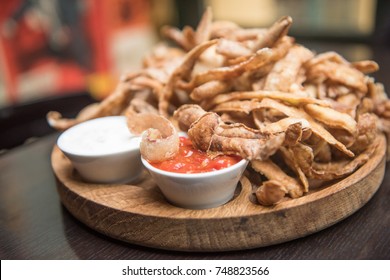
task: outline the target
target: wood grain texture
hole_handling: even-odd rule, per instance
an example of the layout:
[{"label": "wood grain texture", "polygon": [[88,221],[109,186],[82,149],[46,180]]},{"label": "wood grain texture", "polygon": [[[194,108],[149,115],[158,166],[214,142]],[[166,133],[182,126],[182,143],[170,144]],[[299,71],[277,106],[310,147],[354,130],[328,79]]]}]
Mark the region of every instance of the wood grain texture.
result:
[{"label": "wood grain texture", "polygon": [[383,179],[385,164],[385,140],[383,136],[374,156],[365,165],[348,177],[326,188],[310,193],[299,199],[289,200],[272,207],[263,207],[249,201],[250,190],[244,187],[234,199],[226,204],[217,208],[202,210],[192,210],[179,208],[168,204],[146,171],[136,185],[109,185],[89,184],[82,181],[65,156],[55,147],[52,153],[52,167],[57,179],[58,193],[63,204],[77,219],[91,228],[103,234],[122,241],[149,247],[182,251],[226,251],[248,249],[281,243],[317,232],[336,223],[352,214],[366,203],[378,189]]}]

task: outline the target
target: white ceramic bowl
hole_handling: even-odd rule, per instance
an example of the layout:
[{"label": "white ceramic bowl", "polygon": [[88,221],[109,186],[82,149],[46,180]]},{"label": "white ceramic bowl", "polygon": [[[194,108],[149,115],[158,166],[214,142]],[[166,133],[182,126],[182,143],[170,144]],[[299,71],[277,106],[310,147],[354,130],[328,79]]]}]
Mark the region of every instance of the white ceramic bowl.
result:
[{"label": "white ceramic bowl", "polygon": [[198,209],[203,209],[217,207],[229,201],[233,196],[239,180],[247,165],[248,161],[244,159],[229,167],[220,170],[208,172],[187,174],[164,171],[153,166],[141,156],[141,161],[147,169],[167,200],[172,204],[183,208]]},{"label": "white ceramic bowl", "polygon": [[74,126],[63,132],[57,140],[57,145],[61,150],[70,160],[74,167],[85,181],[96,183],[126,183],[135,181],[142,172],[143,167],[140,158],[140,153],[139,149],[140,137],[133,136],[129,131],[126,124],[126,118],[123,116],[112,116],[99,118],[84,122]]}]

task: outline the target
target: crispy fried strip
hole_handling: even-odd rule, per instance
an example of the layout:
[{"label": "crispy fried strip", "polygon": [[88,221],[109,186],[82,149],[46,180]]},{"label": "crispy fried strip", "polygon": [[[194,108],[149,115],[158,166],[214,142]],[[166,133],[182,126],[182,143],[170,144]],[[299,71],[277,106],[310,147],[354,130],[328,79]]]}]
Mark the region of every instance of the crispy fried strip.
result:
[{"label": "crispy fried strip", "polygon": [[204,13],[203,14],[201,19],[197,27],[195,34],[195,41],[197,45],[201,44],[209,40],[210,39],[212,22],[212,18],[213,16],[211,7],[207,7]]},{"label": "crispy fried strip", "polygon": [[350,93],[345,95],[344,95],[337,98],[337,101],[332,101],[332,108],[340,112],[349,114],[353,119],[356,119],[357,111],[357,109],[361,101],[360,100],[354,93]]},{"label": "crispy fried strip", "polygon": [[[208,151],[215,152],[230,154],[235,154],[240,156],[248,160],[258,159],[260,160],[264,160],[268,158],[276,152],[284,142],[284,134],[271,135],[267,137],[260,139],[243,139],[239,137],[234,138],[230,137],[225,137],[218,135],[212,135]],[[194,133],[190,128],[189,133],[190,138],[193,140],[198,133]],[[204,142],[201,139],[197,138],[195,141],[202,143]]]},{"label": "crispy fried strip", "polygon": [[355,135],[357,131],[357,124],[355,120],[348,114],[339,112],[331,108],[327,108],[314,104],[309,104],[305,105],[305,111],[315,119],[328,126],[334,128],[340,128],[344,129],[353,135]]},{"label": "crispy fried strip", "polygon": [[312,132],[322,139],[324,140],[344,153],[352,158],[354,156],[353,152],[347,149],[345,145],[334,138],[332,134],[331,134],[323,127],[312,118],[312,117],[302,110],[297,109],[299,108],[290,107],[271,99],[266,98],[261,101],[261,106],[264,108],[272,108],[277,110],[281,112],[290,117],[303,118],[307,120],[310,125]]},{"label": "crispy fried strip", "polygon": [[182,48],[187,51],[191,50],[193,46],[178,28],[170,26],[164,26],[163,28],[162,26],[161,32],[162,36],[169,39],[173,41]]},{"label": "crispy fried strip", "polygon": [[160,95],[163,88],[163,84],[160,82],[154,79],[147,77],[143,76],[139,76],[131,80],[131,86],[135,86],[138,87],[138,90],[149,89],[150,89],[155,96],[158,101]]},{"label": "crispy fried strip", "polygon": [[168,115],[169,100],[173,94],[175,84],[179,80],[185,78],[190,74],[197,59],[206,49],[213,45],[217,43],[217,40],[211,40],[213,41],[208,41],[196,47],[187,53],[181,65],[177,67],[170,77],[167,83],[163,89],[160,96],[159,101],[159,111],[161,115],[166,116]]},{"label": "crispy fried strip", "polygon": [[302,124],[300,120],[296,120],[295,122],[291,120],[285,121],[282,120],[276,123],[271,123],[271,124],[262,126],[260,129],[254,129],[245,125],[242,123],[225,124],[220,122],[220,123],[214,130],[215,134],[226,137],[237,137],[245,139],[263,139],[264,137],[268,137],[272,135],[285,134],[284,145],[293,145],[302,139],[303,129]]},{"label": "crispy fried strip", "polygon": [[300,123],[303,131],[304,130],[310,129],[310,125],[308,121],[306,119],[300,118],[288,117],[280,120],[276,122],[268,123],[261,122],[257,120],[255,120],[255,122],[257,126],[260,131],[268,131],[268,133],[273,134],[279,133],[287,130],[289,126],[294,125],[292,124]]},{"label": "crispy fried strip", "polygon": [[287,39],[282,41],[274,48],[264,48],[259,50],[254,54],[248,58],[244,58],[244,59],[231,66],[215,68],[205,72],[197,74],[191,81],[191,84],[195,87],[210,81],[213,80],[223,80],[235,78],[239,76],[245,72],[249,72],[258,69],[267,64],[275,61],[281,57],[283,57],[292,43],[291,39]]},{"label": "crispy fried strip", "polygon": [[214,80],[223,80],[235,78],[239,76],[247,70],[253,69],[257,67],[258,68],[267,63],[273,58],[274,54],[272,50],[267,48],[265,48],[260,50],[249,58],[245,60],[238,64],[230,66],[224,67],[215,68],[205,72],[196,75],[191,82],[194,86],[198,86],[207,82]]},{"label": "crispy fried strip", "polygon": [[352,62],[351,65],[358,70],[365,74],[367,74],[375,72],[379,70],[379,66],[375,61],[369,60],[366,60],[362,61]]},{"label": "crispy fried strip", "polygon": [[325,77],[329,80],[333,82],[342,84],[354,89],[356,89],[364,93],[368,92],[367,91],[367,86],[365,77],[363,73],[349,65],[342,64],[330,61],[324,61],[324,62],[316,64],[310,68],[308,70],[307,74],[310,80],[321,75]]},{"label": "crispy fried strip", "polygon": [[[218,113],[225,112],[241,112],[246,114],[249,115],[253,110],[261,108],[262,107],[259,107],[260,102],[259,101],[255,99],[250,99],[252,100],[242,100],[244,101],[239,100],[229,101],[221,103],[216,106],[212,109],[213,111]],[[203,106],[204,107],[208,108],[207,103],[214,102],[211,100],[206,101]],[[223,95],[218,95],[218,97],[222,96]]]},{"label": "crispy fried strip", "polygon": [[213,23],[212,30],[212,37],[217,38],[224,38],[235,41],[240,42],[246,43],[250,42],[253,46],[253,41],[258,39],[260,36],[264,36],[268,30],[267,28],[250,28],[246,29],[240,28],[235,24],[226,24],[226,22],[218,21]]},{"label": "crispy fried strip", "polygon": [[196,38],[196,33],[192,27],[188,26],[184,26],[182,32],[183,37],[184,37],[187,42],[188,46],[190,46],[190,49],[187,50],[189,50],[193,48],[193,47],[197,45]]},{"label": "crispy fried strip", "polygon": [[376,138],[374,142],[365,150],[357,156],[351,160],[343,160],[335,162],[321,163],[314,161],[313,150],[305,144],[298,144],[289,148],[281,147],[282,154],[287,163],[294,169],[299,167],[306,176],[311,179],[318,179],[327,181],[341,178],[350,174],[365,163],[371,157],[379,143],[380,139]]},{"label": "crispy fried strip", "polygon": [[159,43],[151,52],[144,57],[142,63],[144,68],[140,70],[140,74],[144,74],[152,78],[156,78],[159,82],[166,82],[168,79],[168,73],[172,73],[176,65],[180,63],[186,52],[181,49],[173,47],[169,47],[168,45],[163,43]]},{"label": "crispy fried strip", "polygon": [[374,153],[379,144],[380,139],[378,136],[375,140],[368,148],[351,160],[344,160],[337,162],[323,163],[313,162],[312,169],[312,177],[323,180],[331,180],[344,177],[354,172],[358,168],[367,162]]},{"label": "crispy fried strip", "polygon": [[276,62],[271,72],[267,75],[263,89],[273,91],[271,90],[286,92],[291,92],[294,90],[293,85],[300,86],[297,82],[297,78],[303,64],[314,56],[312,52],[306,48],[300,45],[296,45],[291,47],[287,54],[282,58]]},{"label": "crispy fried strip", "polygon": [[292,18],[288,16],[283,16],[272,25],[267,31],[264,35],[259,37],[252,47],[253,50],[256,51],[263,48],[268,47],[273,47],[276,42],[282,38],[287,35],[289,29],[292,23]]},{"label": "crispy fried strip", "polygon": [[[272,134],[249,128],[242,124],[233,125],[224,124],[219,115],[213,112],[205,112],[202,108],[197,105],[184,105],[184,108],[180,108],[175,112],[174,116],[178,121],[180,127],[189,127],[188,131],[188,135],[196,148],[205,151],[217,152],[229,154],[236,154],[248,160],[257,159],[267,159],[270,155],[274,154],[283,143],[285,139],[285,131],[277,134]],[[297,135],[295,133],[291,135]]]},{"label": "crispy fried strip", "polygon": [[286,189],[286,193],[287,193],[293,198],[301,197],[303,194],[303,188],[296,179],[289,176],[278,166],[272,160],[268,159],[263,161],[257,160],[252,160],[250,163],[253,169],[267,177],[270,180],[274,180],[280,182],[282,186]]},{"label": "crispy fried strip", "polygon": [[[327,107],[331,106],[329,102],[325,100],[321,100],[314,98],[293,94],[277,91],[269,91],[261,90],[259,91],[250,91],[232,92],[224,94],[220,94],[216,96],[212,99],[207,101],[203,107],[206,109],[211,109],[211,107],[213,111],[228,111],[229,106],[232,106],[238,110],[241,105],[248,107],[249,103],[242,103],[238,102],[234,103],[229,103],[229,101],[244,100],[251,100],[251,106],[253,109],[257,109],[256,104],[252,101],[254,100],[258,101],[267,98],[286,102],[294,106],[297,106],[305,104],[318,104]],[[215,105],[219,105],[215,107]]]},{"label": "crispy fried strip", "polygon": [[350,150],[358,154],[368,147],[378,136],[379,132],[379,121],[377,116],[371,113],[365,113],[359,116],[357,124],[357,134],[351,147],[350,146]]},{"label": "crispy fried strip", "polygon": [[286,192],[286,188],[282,185],[280,181],[274,180],[269,180],[262,183],[255,193],[257,199],[260,204],[266,206],[271,206],[280,203],[285,196]]},{"label": "crispy fried strip", "polygon": [[254,53],[243,44],[239,42],[221,38],[218,43],[216,49],[217,53],[221,54],[227,57],[228,58],[247,57],[253,54],[251,53]]},{"label": "crispy fried strip", "polygon": [[190,96],[193,100],[198,101],[211,98],[221,93],[222,93],[226,92],[230,90],[232,86],[229,82],[225,81],[209,81],[197,87],[191,92]]},{"label": "crispy fried strip", "polygon": [[135,114],[142,113],[147,113],[158,114],[158,110],[156,108],[146,101],[140,98],[135,98],[131,100],[130,104],[126,110],[125,109],[124,115],[128,117],[128,118]]},{"label": "crispy fried strip", "polygon": [[329,51],[317,55],[311,59],[306,63],[306,67],[309,68],[321,63],[328,61],[334,62],[340,64],[348,65],[350,63],[339,54],[333,51]]},{"label": "crispy fried strip", "polygon": [[80,111],[78,115],[75,119],[71,119],[63,118],[61,114],[57,112],[52,111],[47,113],[47,120],[50,126],[51,126],[57,130],[62,131],[67,129],[81,122],[100,117],[108,116],[113,115],[119,115],[127,106],[131,97],[131,94],[129,94],[128,85],[127,83],[119,83],[115,91],[106,98],[101,102],[97,104],[92,104],[86,107]]},{"label": "crispy fried strip", "polygon": [[315,143],[308,143],[312,148],[313,149],[313,153],[314,159],[318,162],[325,162],[323,163],[330,162],[332,159],[332,154],[330,146],[327,142],[322,139],[321,139],[316,136],[311,138],[316,140]]},{"label": "crispy fried strip", "polygon": [[167,38],[170,39],[185,50],[189,51],[198,45],[203,43],[209,40],[211,34],[212,18],[212,11],[209,6],[203,14],[195,32],[191,26],[185,26],[181,32],[177,27],[168,26],[164,26],[161,31],[162,35]]},{"label": "crispy fried strip", "polygon": [[220,136],[231,137],[237,137],[251,139],[260,139],[266,137],[271,134],[267,130],[260,134],[258,130],[248,127],[241,123],[227,124],[224,123],[220,121],[219,125],[215,128],[214,133],[220,135]]},{"label": "crispy fried strip", "polygon": [[227,38],[228,36],[233,34],[235,30],[242,30],[237,24],[231,21],[223,20],[216,20],[212,22],[211,29],[211,35],[210,35],[212,39],[219,38]]},{"label": "crispy fried strip", "polygon": [[[285,162],[298,177],[300,181],[303,186],[305,192],[308,192],[309,188],[309,184],[307,176],[308,172],[313,161],[314,156],[313,154],[313,150],[309,147],[298,142],[296,145],[288,147],[281,147],[280,152]],[[298,148],[304,152],[304,157],[301,157],[301,155],[297,155],[296,152]]]},{"label": "crispy fried strip", "polygon": [[74,119],[63,118],[63,117],[60,112],[54,111],[49,111],[46,116],[47,121],[50,126],[59,131],[63,131],[72,126],[78,124],[76,123],[82,122],[82,119],[78,118]]}]

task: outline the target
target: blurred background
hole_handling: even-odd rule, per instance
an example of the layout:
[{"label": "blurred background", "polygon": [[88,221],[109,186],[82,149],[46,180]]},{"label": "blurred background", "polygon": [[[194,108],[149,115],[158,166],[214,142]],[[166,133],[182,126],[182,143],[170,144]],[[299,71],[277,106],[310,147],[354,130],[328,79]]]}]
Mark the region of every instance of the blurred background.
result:
[{"label": "blurred background", "polygon": [[[26,105],[30,106],[30,119],[34,110],[42,119],[48,110],[62,110],[55,101],[59,98],[66,103],[73,104],[69,97],[82,95],[84,99],[72,106],[76,112],[87,103],[104,98],[113,90],[121,73],[140,68],[143,55],[151,49],[160,38],[159,31],[162,26],[169,24],[181,28],[186,25],[196,26],[205,7],[211,6],[215,20],[231,20],[244,27],[267,27],[284,14],[293,17],[293,24],[289,34],[296,37],[297,41],[318,52],[336,50],[349,60],[374,59],[382,67],[376,78],[380,81],[390,74],[390,1],[386,0],[194,0],[0,0],[0,121],[1,131],[16,125],[11,120],[21,107],[26,111]],[[31,106],[44,100],[49,100],[46,107],[42,105]]]},{"label": "blurred background", "polygon": [[[0,106],[27,101],[51,95],[69,94],[79,91],[88,91],[96,98],[101,98],[108,94],[115,85],[119,75],[125,71],[139,68],[142,57],[159,39],[159,30],[162,25],[169,24],[181,27],[185,25],[196,26],[205,6],[211,6],[216,19],[231,20],[245,27],[268,27],[281,15],[291,15],[294,21],[290,34],[305,42],[311,41],[312,47],[324,49],[328,47],[323,41],[332,42],[343,41],[346,45],[348,58],[352,60],[372,58],[371,44],[389,44],[390,15],[387,1],[373,0],[204,0],[154,0],[1,0],[0,8]],[[316,45],[313,41],[322,41]]]}]

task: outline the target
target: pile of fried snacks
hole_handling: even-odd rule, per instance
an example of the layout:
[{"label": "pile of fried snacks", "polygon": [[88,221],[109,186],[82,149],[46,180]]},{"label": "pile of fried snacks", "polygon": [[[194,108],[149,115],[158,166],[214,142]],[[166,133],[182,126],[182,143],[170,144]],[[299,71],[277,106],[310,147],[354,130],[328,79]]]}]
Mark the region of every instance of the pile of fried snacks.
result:
[{"label": "pile of fried snacks", "polygon": [[[380,132],[390,138],[390,102],[382,85],[367,75],[378,70],[378,64],[371,60],[350,62],[335,52],[316,53],[295,42],[294,38],[287,35],[292,22],[290,16],[283,17],[268,28],[242,28],[231,22],[221,21],[212,21],[212,12],[207,8],[196,30],[187,26],[180,30],[174,27],[163,27],[162,34],[169,43],[160,43],[144,58],[142,68],[138,71],[124,74],[115,91],[102,101],[85,107],[75,119],[65,119],[57,112],[49,112],[47,116],[49,124],[58,130],[64,130],[78,123],[94,118],[113,115],[127,115],[130,129],[139,133],[150,126],[156,129],[145,137],[162,138],[168,143],[178,143],[177,138],[172,136],[172,123],[177,130],[186,131],[196,147],[212,154],[236,154],[250,161],[245,175],[252,183],[258,202],[263,205],[273,205],[288,199],[300,197],[311,190],[328,185],[334,180],[342,178],[352,173],[366,162],[375,151]],[[166,154],[174,153],[175,149],[168,148]]]}]

